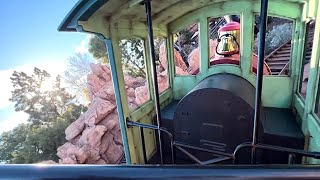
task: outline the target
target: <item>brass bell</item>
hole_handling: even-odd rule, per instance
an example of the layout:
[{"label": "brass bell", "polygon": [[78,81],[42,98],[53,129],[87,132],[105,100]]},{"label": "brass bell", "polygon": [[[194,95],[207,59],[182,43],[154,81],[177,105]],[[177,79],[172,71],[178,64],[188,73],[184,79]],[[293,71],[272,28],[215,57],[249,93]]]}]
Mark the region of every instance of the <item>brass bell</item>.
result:
[{"label": "brass bell", "polygon": [[239,23],[235,22],[233,22],[226,24],[226,25],[219,29],[219,36],[218,43],[216,47],[216,53],[220,55],[227,56],[231,56],[235,54],[239,53],[239,46],[238,41],[239,37],[240,27]]}]

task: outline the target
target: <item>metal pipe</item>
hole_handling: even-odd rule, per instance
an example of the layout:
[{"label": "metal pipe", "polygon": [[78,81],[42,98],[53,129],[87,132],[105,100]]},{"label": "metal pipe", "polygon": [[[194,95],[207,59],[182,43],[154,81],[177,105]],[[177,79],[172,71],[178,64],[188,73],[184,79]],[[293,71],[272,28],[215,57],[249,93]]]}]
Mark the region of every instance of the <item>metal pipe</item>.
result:
[{"label": "metal pipe", "polygon": [[171,148],[171,152],[172,164],[175,164],[175,160],[176,154],[173,141],[171,141],[170,144]]},{"label": "metal pipe", "polygon": [[125,154],[126,162],[127,164],[131,164],[131,161],[129,148],[127,136],[126,127],[126,123],[124,119],[124,115],[123,110],[121,97],[120,93],[120,89],[119,85],[117,72],[113,49],[112,45],[112,41],[109,39],[108,39],[105,41],[108,54],[109,61],[110,63],[110,67],[112,75],[112,79],[114,88],[115,95],[119,121],[122,137],[123,145]]},{"label": "metal pipe", "polygon": [[256,85],[255,102],[254,123],[253,133],[252,142],[251,163],[253,164],[255,163],[256,153],[256,148],[255,146],[258,142],[258,133],[260,117],[261,103],[262,86],[263,82],[263,74],[264,60],[265,44],[266,30],[267,16],[268,0],[261,0],[261,4],[260,25],[259,42],[258,55],[258,59],[257,76]]},{"label": "metal pipe", "polygon": [[223,156],[228,157],[233,157],[233,154],[226,153],[219,151],[212,150],[206,149],[200,147],[196,147],[191,145],[185,144],[178,142],[174,142],[175,147],[183,147],[196,150],[206,152],[211,153],[215,155]]},{"label": "metal pipe", "polygon": [[140,123],[132,121],[128,118],[127,117],[126,122],[127,126],[130,127],[134,126],[144,128],[156,130],[160,131],[164,133],[168,136],[170,140],[171,152],[172,164],[175,164],[175,157],[176,157],[174,145],[173,139],[174,139],[172,134],[166,129],[162,127],[159,128],[158,126],[147,124]]},{"label": "metal pipe", "polygon": [[288,164],[291,165],[289,164],[294,164],[295,162],[295,156],[296,158],[295,154],[291,153],[290,152],[288,159]]},{"label": "metal pipe", "polygon": [[[150,51],[151,62],[152,72],[152,77],[154,90],[155,108],[157,121],[157,125],[160,130],[161,124],[161,118],[159,94],[158,84],[157,77],[155,53],[154,45],[154,41],[152,25],[151,8],[151,4],[150,0],[145,0],[144,2],[145,4],[147,20],[148,32],[148,36]],[[163,149],[162,144],[161,131],[158,131],[158,135],[159,147],[160,156],[161,164],[163,164]]]},{"label": "metal pipe", "polygon": [[233,153],[233,164],[237,164],[238,162],[238,152],[243,148],[248,147],[252,148],[252,143],[250,142],[244,142],[246,143],[239,144],[235,149]]},{"label": "metal pipe", "polygon": [[143,127],[139,127],[140,133],[140,135],[142,146],[143,159],[145,164],[147,163],[146,148],[145,143],[144,132]]},{"label": "metal pipe", "polygon": [[[284,147],[280,146],[276,146],[267,144],[255,144],[256,148],[261,149],[269,150],[274,151],[289,153],[291,154],[303,156],[318,159],[320,159],[320,152],[310,152],[303,150],[291,148]],[[243,148],[250,147],[252,148],[252,144],[248,142],[244,143],[243,143],[237,146],[233,154],[234,160],[236,161],[238,156],[238,152]]]},{"label": "metal pipe", "polygon": [[208,165],[217,163],[225,161],[232,159],[231,157],[226,157],[222,156],[220,157],[219,157],[205,161],[202,161],[202,165]]},{"label": "metal pipe", "polygon": [[173,141],[173,136],[167,129],[162,127],[158,128],[158,126],[147,124],[145,124],[137,122],[131,121],[130,118],[127,117],[126,122],[127,126],[130,127],[134,126],[139,127],[141,127],[149,129],[158,130],[166,134],[167,134],[171,141]]},{"label": "metal pipe", "polygon": [[[223,155],[219,157],[205,161],[202,161],[197,158],[186,150],[181,146],[177,145],[180,143],[176,143],[178,144],[175,144],[175,147],[185,154],[189,157],[196,162],[201,165],[206,165],[220,162],[232,159],[233,157]],[[217,154],[213,153],[211,154],[215,154],[215,155]],[[189,148],[192,149],[194,148]],[[192,147],[191,145],[190,147]]]},{"label": "metal pipe", "polygon": [[177,150],[178,149],[185,154],[190,158],[200,165],[202,165],[202,162],[197,158],[190,153],[186,150],[179,146],[176,146]]},{"label": "metal pipe", "polygon": [[257,144],[256,147],[262,149],[272,150],[275,151],[291,153],[304,156],[309,157],[315,158],[316,159],[320,159],[320,153],[318,152],[310,152],[303,150],[290,148],[278,146],[269,145],[265,144]]}]

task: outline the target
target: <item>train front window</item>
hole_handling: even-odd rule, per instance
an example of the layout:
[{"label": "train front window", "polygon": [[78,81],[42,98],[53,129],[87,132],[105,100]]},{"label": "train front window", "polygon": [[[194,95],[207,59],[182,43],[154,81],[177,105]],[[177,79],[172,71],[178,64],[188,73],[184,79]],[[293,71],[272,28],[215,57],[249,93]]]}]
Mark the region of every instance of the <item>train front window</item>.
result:
[{"label": "train front window", "polygon": [[193,75],[197,75],[199,71],[200,56],[199,55],[199,32],[198,23],[195,23],[188,25],[179,31],[175,33],[174,33],[173,37],[174,45],[173,43],[174,49],[174,54],[175,70],[175,74],[179,76]]},{"label": "train front window", "polygon": [[[267,25],[267,30],[265,44],[265,54],[264,75],[286,76],[290,75],[290,67],[292,47],[293,27],[294,24],[292,20],[287,19],[278,17],[268,16]],[[253,49],[252,66],[252,70],[255,74],[256,71],[258,55],[259,36],[260,16],[255,14],[254,23],[254,38]]]},{"label": "train front window", "polygon": [[150,96],[148,83],[147,78],[147,72],[145,67],[144,40],[137,38],[133,38],[131,39],[124,39],[119,42],[120,51],[121,55],[122,67],[124,74],[124,80],[127,97],[128,105],[130,111],[134,110],[143,104],[150,100]]},{"label": "train front window", "polygon": [[227,15],[225,16],[217,17],[213,17],[208,19],[209,34],[209,66],[217,65],[222,64],[229,64],[240,65],[240,54],[239,56],[240,48],[240,15]]}]

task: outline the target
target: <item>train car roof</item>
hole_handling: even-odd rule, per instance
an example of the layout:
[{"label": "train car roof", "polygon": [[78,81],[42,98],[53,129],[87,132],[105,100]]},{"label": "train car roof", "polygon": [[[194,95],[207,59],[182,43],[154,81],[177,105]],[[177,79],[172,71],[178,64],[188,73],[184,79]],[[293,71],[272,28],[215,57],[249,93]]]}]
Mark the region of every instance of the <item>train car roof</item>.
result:
[{"label": "train car roof", "polygon": [[[82,26],[78,24],[80,21],[83,22],[89,21],[91,17],[98,16],[102,17],[106,19],[119,20],[125,20],[142,22],[146,21],[145,15],[145,11],[144,6],[139,5],[142,0],[79,0],[71,10],[65,18],[60,25],[58,29],[60,31],[81,31]],[[166,24],[194,10],[211,4],[228,1],[239,1],[237,0],[152,0],[152,17],[154,22],[158,24]],[[290,2],[303,3],[308,0],[281,0],[284,1]]]}]

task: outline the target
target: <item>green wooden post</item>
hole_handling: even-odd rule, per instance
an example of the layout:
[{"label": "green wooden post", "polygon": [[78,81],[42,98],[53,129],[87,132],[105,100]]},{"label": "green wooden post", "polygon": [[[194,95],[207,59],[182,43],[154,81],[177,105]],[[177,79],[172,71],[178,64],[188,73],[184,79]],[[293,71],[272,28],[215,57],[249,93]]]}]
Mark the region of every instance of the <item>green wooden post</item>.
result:
[{"label": "green wooden post", "polygon": [[114,53],[113,49],[112,42],[111,40],[106,40],[106,45],[108,53],[108,58],[109,58],[112,75],[112,79],[114,88],[117,106],[118,115],[121,132],[124,149],[126,161],[127,164],[131,164],[131,161],[129,149],[127,134],[126,124],[123,112],[122,100],[121,96],[120,85],[118,75],[118,71],[116,66],[116,62],[114,57]]},{"label": "green wooden post", "polygon": [[208,20],[206,16],[200,15],[199,26],[199,48],[199,55],[200,53],[199,62],[200,73],[203,74],[207,74],[208,69],[209,65],[209,54],[208,56],[209,50],[209,39],[208,34],[209,36],[208,29]]},{"label": "green wooden post", "polygon": [[[115,62],[115,66],[117,73],[118,78],[120,95],[122,102],[121,102],[123,110],[123,115],[124,121],[130,115],[129,112],[128,104],[125,87],[124,80],[124,76],[122,68],[122,64],[120,51],[119,44],[119,38],[115,36],[113,38],[112,36],[112,41],[114,53]],[[133,129],[131,128],[126,128],[127,139],[129,147],[130,155],[130,161],[129,161],[131,164],[138,163],[137,154],[135,149],[134,140]],[[113,31],[115,35],[117,33]]]},{"label": "green wooden post", "polygon": [[240,22],[241,22],[241,30],[240,55],[240,63],[242,71],[242,76],[247,79],[249,79],[251,75],[252,76],[253,76],[251,70],[252,59],[253,49],[253,43],[254,39],[253,34],[254,34],[253,29],[254,15],[251,9],[248,9],[248,10],[242,13]]},{"label": "green wooden post", "polygon": [[303,24],[301,21],[301,17],[300,19],[296,19],[294,22],[294,26],[295,26],[292,38],[292,51],[290,59],[290,75],[293,81],[292,96],[294,96],[296,91],[297,79],[297,78],[299,75],[299,70],[296,69],[299,68],[300,68],[301,56],[302,51],[303,53],[303,45],[302,40],[304,39],[303,35],[303,31],[302,26],[303,28]]},{"label": "green wooden post", "polygon": [[318,10],[317,12],[315,28],[313,45],[313,49],[310,62],[310,69],[308,82],[306,98],[305,106],[304,117],[307,117],[307,115],[313,112],[314,108],[316,102],[315,102],[317,95],[318,87],[319,75],[318,70],[319,66],[320,50],[320,7],[318,4]]}]

